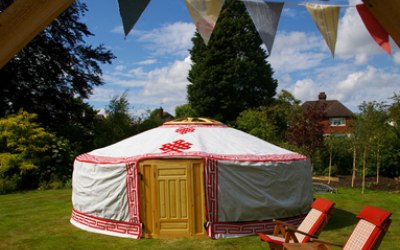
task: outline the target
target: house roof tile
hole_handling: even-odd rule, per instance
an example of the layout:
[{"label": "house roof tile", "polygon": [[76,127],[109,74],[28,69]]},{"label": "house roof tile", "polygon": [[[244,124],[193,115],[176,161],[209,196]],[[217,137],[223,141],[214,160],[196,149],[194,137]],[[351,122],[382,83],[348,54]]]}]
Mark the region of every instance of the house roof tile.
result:
[{"label": "house roof tile", "polygon": [[325,117],[329,118],[332,117],[352,117],[353,113],[345,106],[340,102],[336,100],[320,100],[316,101],[307,101],[302,104],[302,109],[305,110],[311,106],[318,105],[326,105],[325,108],[324,112]]}]

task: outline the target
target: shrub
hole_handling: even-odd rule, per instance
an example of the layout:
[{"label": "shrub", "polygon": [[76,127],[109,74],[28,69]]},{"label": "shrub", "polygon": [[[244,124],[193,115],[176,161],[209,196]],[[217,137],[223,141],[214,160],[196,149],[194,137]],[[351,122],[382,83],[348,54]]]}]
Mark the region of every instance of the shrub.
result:
[{"label": "shrub", "polygon": [[[58,180],[62,183],[70,178],[72,170],[70,166],[73,158],[71,147],[69,141],[65,139],[56,137],[56,135],[47,131],[34,122],[37,116],[21,110],[16,114],[7,115],[5,118],[0,119],[0,178],[3,184],[2,192],[8,192],[17,189],[31,189],[46,186],[44,183],[51,183],[52,180]],[[49,186],[57,187],[60,186],[59,182],[55,182]]]}]

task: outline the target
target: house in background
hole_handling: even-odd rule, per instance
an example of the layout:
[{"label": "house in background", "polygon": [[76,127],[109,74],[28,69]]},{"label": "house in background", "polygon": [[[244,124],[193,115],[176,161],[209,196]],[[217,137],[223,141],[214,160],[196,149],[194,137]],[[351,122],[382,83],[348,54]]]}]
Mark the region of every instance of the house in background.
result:
[{"label": "house in background", "polygon": [[323,119],[320,121],[323,126],[323,131],[324,135],[330,134],[341,135],[349,135],[350,131],[349,126],[352,121],[354,117],[353,113],[347,107],[337,100],[327,100],[327,96],[325,92],[321,92],[318,97],[318,100],[314,101],[307,101],[302,104],[303,111],[306,111],[311,108],[319,108],[323,109]]},{"label": "house in background", "polygon": [[162,107],[158,108],[160,109],[156,109],[152,112],[155,112],[155,116],[154,118],[158,119],[163,123],[170,121],[174,119],[174,116],[173,116],[169,113],[165,111],[164,111]]}]

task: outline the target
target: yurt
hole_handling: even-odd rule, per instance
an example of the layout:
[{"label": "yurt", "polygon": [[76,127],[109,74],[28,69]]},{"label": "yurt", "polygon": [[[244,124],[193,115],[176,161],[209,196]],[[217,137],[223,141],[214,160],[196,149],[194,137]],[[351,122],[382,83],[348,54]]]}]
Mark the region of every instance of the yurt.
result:
[{"label": "yurt", "polygon": [[207,236],[212,238],[235,237],[271,231],[273,226],[273,218],[299,224],[309,210],[313,198],[310,162],[305,156],[281,148],[243,132],[213,120],[202,118],[187,118],[170,121],[158,127],[131,137],[109,146],[95,150],[77,157],[74,162],[72,200],[73,209],[70,222],[78,228],[92,232],[137,239],[142,238],[161,238]]}]

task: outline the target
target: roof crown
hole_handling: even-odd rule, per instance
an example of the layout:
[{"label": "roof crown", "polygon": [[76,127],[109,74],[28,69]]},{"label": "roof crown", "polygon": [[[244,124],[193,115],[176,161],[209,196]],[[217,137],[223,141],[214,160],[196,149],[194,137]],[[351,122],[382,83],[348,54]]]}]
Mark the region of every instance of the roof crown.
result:
[{"label": "roof crown", "polygon": [[222,125],[224,124],[220,122],[212,119],[199,117],[186,117],[184,118],[178,118],[168,122],[164,123],[164,125],[177,125],[188,124],[195,125],[193,124],[210,125]]}]

